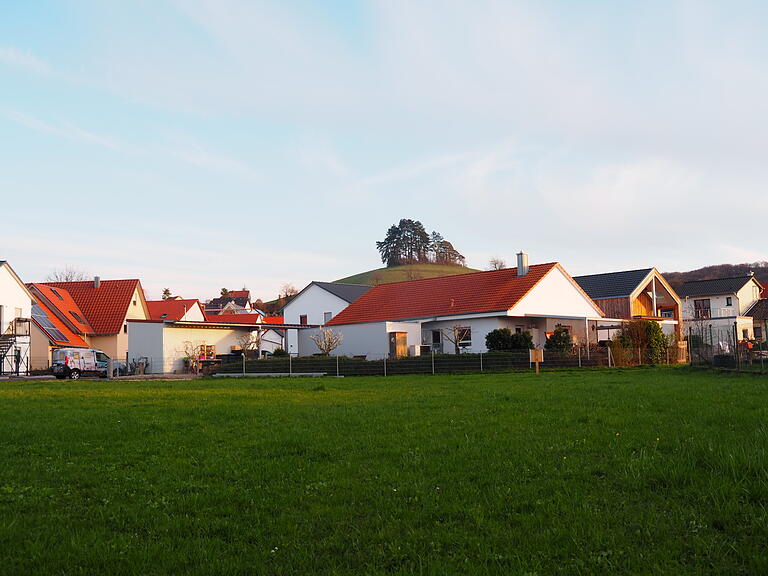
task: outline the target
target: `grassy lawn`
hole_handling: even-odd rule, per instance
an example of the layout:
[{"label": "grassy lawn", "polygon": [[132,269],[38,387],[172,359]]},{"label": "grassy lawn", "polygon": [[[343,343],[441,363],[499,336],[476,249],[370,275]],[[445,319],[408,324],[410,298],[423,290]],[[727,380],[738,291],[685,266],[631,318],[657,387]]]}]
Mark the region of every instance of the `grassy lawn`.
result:
[{"label": "grassy lawn", "polygon": [[768,378],[695,372],[682,369],[546,372],[539,378],[527,373],[346,379],[212,380],[177,382],[60,382],[0,384],[0,572],[4,574],[637,574],[767,574],[768,566]]}]

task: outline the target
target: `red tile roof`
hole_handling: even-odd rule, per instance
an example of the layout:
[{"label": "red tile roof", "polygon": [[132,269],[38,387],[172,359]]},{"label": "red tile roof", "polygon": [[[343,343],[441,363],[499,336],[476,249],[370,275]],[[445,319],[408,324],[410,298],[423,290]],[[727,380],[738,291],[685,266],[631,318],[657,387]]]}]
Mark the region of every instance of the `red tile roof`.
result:
[{"label": "red tile roof", "polygon": [[263,318],[263,322],[269,324],[283,324],[284,322],[284,317],[282,316],[266,316]]},{"label": "red tile roof", "polygon": [[39,283],[31,283],[27,285],[36,295],[41,296],[46,301],[47,309],[51,311],[60,318],[64,318],[67,323],[73,327],[77,333],[89,335],[95,333],[93,328],[88,322],[87,318],[75,301],[68,290]]},{"label": "red tile roof", "polygon": [[127,279],[125,280],[101,280],[99,288],[94,288],[94,281],[58,282],[43,283],[44,285],[56,288],[63,288],[69,292],[93,328],[95,334],[116,334],[121,330],[135,291],[143,292],[138,279]]},{"label": "red tile roof", "polygon": [[259,323],[260,315],[258,314],[222,314],[210,315],[206,315],[206,322],[223,323],[231,323],[254,324]]},{"label": "red tile roof", "polygon": [[246,299],[250,298],[250,294],[249,290],[235,290],[233,291],[229,291],[229,296],[232,298],[246,298]]},{"label": "red tile roof", "polygon": [[37,298],[37,304],[47,316],[51,323],[67,340],[59,340],[52,337],[52,334],[34,318],[33,321],[48,337],[51,343],[57,346],[68,347],[89,348],[90,346],[86,341],[76,334],[63,322],[52,311],[41,298]]},{"label": "red tile roof", "polygon": [[154,320],[170,320],[174,321],[181,320],[185,313],[194,307],[200,305],[198,299],[184,299],[172,300],[151,301],[147,301],[150,318]]},{"label": "red tile roof", "polygon": [[377,285],[364,294],[330,321],[328,325],[376,322],[507,310],[513,306],[524,296],[549,272],[559,264],[555,263],[530,265],[528,274],[518,278],[516,268]]}]

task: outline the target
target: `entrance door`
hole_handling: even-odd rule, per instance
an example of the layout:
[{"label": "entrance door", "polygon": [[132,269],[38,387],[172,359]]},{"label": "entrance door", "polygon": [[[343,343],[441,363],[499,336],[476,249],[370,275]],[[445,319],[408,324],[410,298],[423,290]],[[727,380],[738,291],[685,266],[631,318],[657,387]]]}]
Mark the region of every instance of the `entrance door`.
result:
[{"label": "entrance door", "polygon": [[390,358],[400,358],[408,355],[407,340],[407,332],[393,332],[389,334],[389,352]]}]

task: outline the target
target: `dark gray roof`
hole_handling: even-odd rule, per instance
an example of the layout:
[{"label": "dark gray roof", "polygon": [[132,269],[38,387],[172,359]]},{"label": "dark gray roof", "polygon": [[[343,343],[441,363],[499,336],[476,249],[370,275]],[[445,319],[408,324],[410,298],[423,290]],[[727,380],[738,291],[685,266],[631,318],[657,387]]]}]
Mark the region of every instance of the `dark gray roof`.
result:
[{"label": "dark gray roof", "polygon": [[336,296],[350,303],[353,302],[372,288],[372,286],[355,284],[351,284],[327,282],[312,282],[316,285]]},{"label": "dark gray roof", "polygon": [[768,320],[768,299],[764,298],[757,301],[749,310],[745,315],[752,317],[754,321],[764,322]]},{"label": "dark gray roof", "polygon": [[573,278],[592,299],[629,297],[637,288],[644,278],[646,278],[653,268],[579,276]]},{"label": "dark gray roof", "polygon": [[753,278],[751,275],[737,277],[692,281],[685,282],[678,292],[680,298],[704,296],[730,294],[735,294],[739,290]]}]

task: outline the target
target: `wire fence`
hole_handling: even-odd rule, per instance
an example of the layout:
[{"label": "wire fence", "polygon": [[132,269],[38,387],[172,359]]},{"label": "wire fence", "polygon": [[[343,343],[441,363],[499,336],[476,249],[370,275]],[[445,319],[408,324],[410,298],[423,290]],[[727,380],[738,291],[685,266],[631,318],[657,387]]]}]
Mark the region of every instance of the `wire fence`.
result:
[{"label": "wire fence", "polygon": [[695,366],[755,373],[768,373],[768,342],[758,342],[745,338],[739,339],[736,325],[731,329],[713,329],[710,325],[700,330],[690,329],[687,335],[687,343],[690,355],[690,365]]},{"label": "wire fence", "polygon": [[[469,372],[485,372],[519,370],[529,370],[535,368],[535,355],[528,350],[471,354],[440,354],[392,359],[370,360],[337,356],[287,357],[243,361],[242,358],[222,362],[216,369],[217,374],[275,375],[384,376],[415,374],[439,374]],[[542,351],[541,369],[627,366],[648,363],[649,353],[640,349],[635,357],[631,352],[618,360],[608,347],[576,347],[566,352]],[[678,348],[665,351],[659,363],[667,364],[679,363]]]}]

